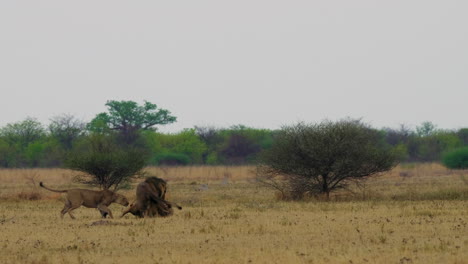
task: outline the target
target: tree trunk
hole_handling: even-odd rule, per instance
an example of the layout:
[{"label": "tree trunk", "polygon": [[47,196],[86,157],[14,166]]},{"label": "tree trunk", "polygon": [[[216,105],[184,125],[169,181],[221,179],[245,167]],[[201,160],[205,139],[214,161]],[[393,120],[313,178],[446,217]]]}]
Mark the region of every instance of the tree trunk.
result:
[{"label": "tree trunk", "polygon": [[330,195],[330,191],[327,180],[328,176],[328,174],[326,174],[322,176],[323,180],[322,189],[322,191],[326,193],[327,200],[329,200]]}]

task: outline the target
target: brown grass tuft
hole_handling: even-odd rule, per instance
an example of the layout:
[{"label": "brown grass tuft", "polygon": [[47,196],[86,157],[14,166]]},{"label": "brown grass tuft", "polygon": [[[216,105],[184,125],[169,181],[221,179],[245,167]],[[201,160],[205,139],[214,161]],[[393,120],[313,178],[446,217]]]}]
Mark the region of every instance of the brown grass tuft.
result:
[{"label": "brown grass tuft", "polygon": [[17,194],[17,198],[24,200],[32,200],[30,201],[38,200],[42,199],[42,194],[36,191],[23,191]]}]

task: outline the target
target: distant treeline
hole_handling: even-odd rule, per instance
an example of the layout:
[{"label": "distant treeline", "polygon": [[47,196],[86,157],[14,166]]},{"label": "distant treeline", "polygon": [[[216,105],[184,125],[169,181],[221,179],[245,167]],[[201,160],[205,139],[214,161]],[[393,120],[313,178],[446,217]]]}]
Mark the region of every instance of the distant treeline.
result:
[{"label": "distant treeline", "polygon": [[[152,130],[141,130],[139,134],[140,138],[137,143],[149,151],[148,165],[228,165],[253,164],[260,153],[271,146],[275,139],[275,130],[253,128],[238,125],[227,128],[203,127],[196,127],[176,133],[162,133]],[[45,126],[32,117],[19,122],[8,124],[0,129],[0,167],[7,168],[42,167],[60,167],[64,165],[65,158],[73,149],[77,148],[96,133],[104,133],[91,125],[80,121],[69,115],[62,115],[52,119],[49,125]],[[385,141],[397,151],[403,162],[426,162],[439,161],[444,152],[468,145],[468,128],[456,130],[445,130],[439,129],[430,122],[424,122],[414,130],[402,125],[399,129],[384,128],[379,130],[382,134]]]}]

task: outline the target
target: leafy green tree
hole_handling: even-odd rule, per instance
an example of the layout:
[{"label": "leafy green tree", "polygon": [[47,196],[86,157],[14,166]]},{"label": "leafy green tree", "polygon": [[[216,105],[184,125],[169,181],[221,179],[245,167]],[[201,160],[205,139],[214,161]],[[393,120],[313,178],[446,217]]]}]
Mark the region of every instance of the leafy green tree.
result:
[{"label": "leafy green tree", "polygon": [[0,136],[6,141],[10,144],[16,144],[21,148],[25,148],[29,144],[39,139],[45,135],[44,129],[41,123],[37,119],[28,117],[24,120],[20,122],[8,124],[0,130]]},{"label": "leafy green tree", "polygon": [[138,132],[142,130],[156,130],[155,125],[163,125],[172,123],[176,121],[176,117],[171,115],[170,111],[163,109],[158,109],[156,104],[145,101],[145,103],[141,106],[132,101],[117,101],[111,100],[106,103],[109,112],[98,114],[88,125],[88,129],[95,132],[104,132],[108,130],[112,130],[117,131],[125,143],[130,144],[134,143],[138,137]]},{"label": "leafy green tree", "polygon": [[191,163],[192,164],[198,164],[202,163],[202,157],[207,148],[205,143],[199,138],[194,129],[184,129],[183,131],[173,134],[164,134],[152,132],[145,133],[146,141],[149,144],[152,151],[154,153],[152,163],[156,164],[183,165]]},{"label": "leafy green tree", "polygon": [[257,171],[261,182],[278,189],[294,199],[301,199],[305,195],[324,194],[328,197],[333,190],[346,187],[348,183],[366,178],[381,172],[389,170],[397,164],[397,157],[389,145],[384,142],[383,134],[356,120],[345,120],[336,122],[326,121],[321,123],[309,125],[302,123],[292,126],[283,128],[277,135],[271,148],[265,151],[261,158],[261,162]]},{"label": "leafy green tree", "polygon": [[42,124],[35,119],[29,117],[24,120],[19,122],[7,124],[6,126],[0,129],[0,136],[3,142],[2,150],[7,153],[3,159],[5,166],[10,167],[26,167],[32,165],[28,157],[30,150],[28,151],[29,145],[41,140],[45,137],[45,132]]},{"label": "leafy green tree", "polygon": [[42,142],[38,141],[37,141],[29,144],[28,145],[25,150],[25,156],[28,162],[30,167],[39,167],[41,163],[41,158],[44,153],[45,146]]}]

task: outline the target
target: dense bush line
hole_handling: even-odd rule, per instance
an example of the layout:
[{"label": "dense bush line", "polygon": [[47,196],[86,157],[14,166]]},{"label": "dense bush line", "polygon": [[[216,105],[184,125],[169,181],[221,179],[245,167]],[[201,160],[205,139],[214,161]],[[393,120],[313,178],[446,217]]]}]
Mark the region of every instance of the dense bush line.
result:
[{"label": "dense bush line", "polygon": [[[272,130],[251,128],[243,126],[235,126],[228,128],[197,127],[170,134],[160,133],[156,131],[146,131],[142,133],[142,143],[151,150],[151,157],[147,163],[153,165],[165,164],[170,165],[205,164],[246,164],[254,162],[259,152],[270,147],[273,141],[276,131]],[[56,123],[51,123],[47,128],[32,117],[22,121],[4,126],[0,130],[0,167],[54,167],[62,165],[63,159],[70,150],[79,146],[82,141],[94,133],[86,129],[84,125],[65,127],[59,130]],[[403,127],[399,130],[391,129],[382,129],[381,133],[385,134],[386,142],[395,147],[403,161],[418,161],[427,162],[440,160],[445,152],[468,145],[468,129],[461,129],[457,131],[435,130],[423,135]]]},{"label": "dense bush line", "polygon": [[[254,163],[261,151],[270,148],[278,131],[266,129],[252,128],[238,125],[227,128],[197,127],[181,131],[177,133],[161,133],[156,130],[138,128],[132,138],[127,134],[125,138],[114,137],[118,140],[144,149],[148,155],[147,165],[177,165],[200,164],[215,165],[222,164],[226,165],[249,164]],[[8,124],[0,128],[0,167],[6,168],[23,167],[59,167],[64,165],[65,159],[69,153],[81,148],[94,134],[118,134],[115,130],[100,129],[96,119],[88,124],[68,115],[63,115],[52,119],[47,127],[33,118],[28,118],[22,121]],[[412,130],[404,126],[397,129],[386,128],[377,130],[384,135],[385,141],[397,151],[401,161],[416,162],[428,162],[441,160],[443,155],[452,150],[468,145],[468,128],[460,129],[456,131],[437,129],[432,123],[426,122]]]}]

